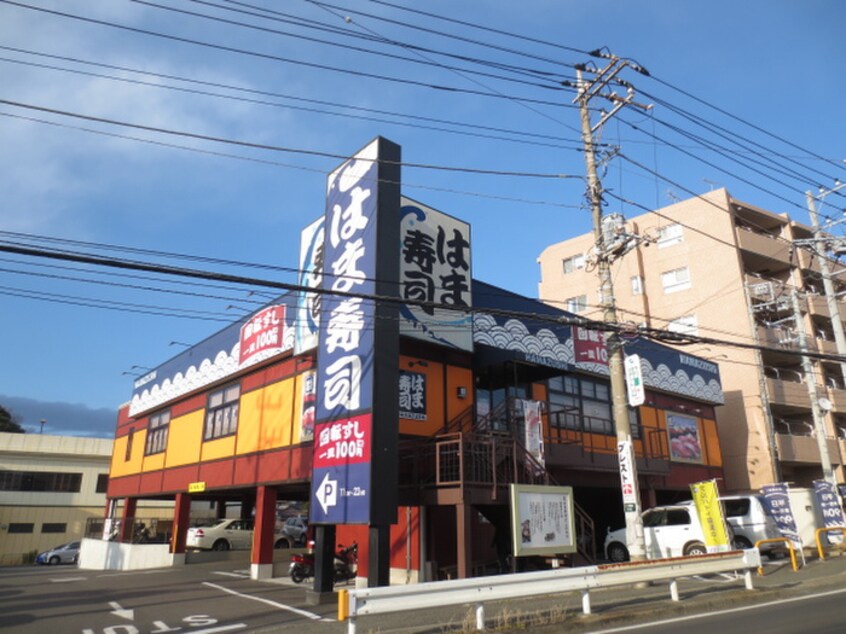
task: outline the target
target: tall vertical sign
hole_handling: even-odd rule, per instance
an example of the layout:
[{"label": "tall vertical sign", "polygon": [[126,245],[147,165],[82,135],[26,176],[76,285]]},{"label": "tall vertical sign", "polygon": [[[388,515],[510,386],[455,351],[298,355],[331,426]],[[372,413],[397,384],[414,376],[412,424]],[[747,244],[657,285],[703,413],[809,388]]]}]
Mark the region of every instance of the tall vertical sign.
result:
[{"label": "tall vertical sign", "polygon": [[316,291],[321,287],[324,261],[324,230],[325,218],[321,217],[301,232],[299,270],[298,285],[303,287],[298,294],[296,322],[295,355],[299,355],[317,346],[318,332],[322,296]]},{"label": "tall vertical sign", "polygon": [[317,395],[310,518],[314,524],[363,524],[386,525],[396,522],[397,486],[398,403],[396,389],[375,390],[376,386],[398,385],[399,332],[396,302],[374,301],[373,297],[398,297],[400,146],[379,137],[329,175],[324,231],[322,290],[317,359]]},{"label": "tall vertical sign", "polygon": [[[844,518],[843,511],[839,497],[835,485],[825,480],[815,480],[813,483],[814,493],[820,513],[823,519],[824,525],[827,528],[844,526]],[[842,536],[842,533],[836,533],[832,532],[827,535],[832,535]]]},{"label": "tall vertical sign", "polygon": [[787,483],[777,483],[765,486],[760,489],[763,496],[762,501],[765,508],[773,518],[782,536],[788,538],[798,547],[802,548],[802,541],[800,537],[792,510]]},{"label": "tall vertical sign", "polygon": [[725,552],[731,550],[732,546],[719,497],[716,480],[711,480],[690,484],[691,493],[705,540],[705,544],[708,552]]}]

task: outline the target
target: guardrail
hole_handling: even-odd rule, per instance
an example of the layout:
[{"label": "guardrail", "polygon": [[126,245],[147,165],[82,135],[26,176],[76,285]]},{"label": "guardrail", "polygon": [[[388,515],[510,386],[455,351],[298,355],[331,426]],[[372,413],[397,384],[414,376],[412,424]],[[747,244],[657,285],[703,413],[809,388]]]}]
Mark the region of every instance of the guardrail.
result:
[{"label": "guardrail", "polygon": [[[792,540],[785,537],[780,537],[778,538],[769,538],[756,541],[754,545],[756,549],[760,549],[761,544],[776,543],[783,543],[787,545],[793,571],[798,572],[798,565],[795,552],[796,552]],[[758,575],[764,576],[765,572],[762,565],[758,567]],[[803,566],[804,562],[804,552],[803,555]]]},{"label": "guardrail", "polygon": [[840,526],[842,527],[825,527],[817,529],[815,533],[818,554],[821,561],[825,561],[825,552],[822,544],[821,535],[824,533],[837,532],[841,532],[841,534],[846,535],[846,527]]},{"label": "guardrail", "polygon": [[411,610],[468,604],[476,606],[476,630],[485,630],[484,604],[488,602],[577,591],[582,593],[582,613],[591,614],[589,590],[657,581],[668,581],[671,600],[679,602],[678,581],[680,577],[742,570],[746,589],[753,590],[751,571],[761,565],[760,552],[755,549],[696,556],[573,568],[468,579],[441,581],[410,585],[355,589],[339,593],[338,620],[348,620],[348,634],[356,634],[356,617]]}]

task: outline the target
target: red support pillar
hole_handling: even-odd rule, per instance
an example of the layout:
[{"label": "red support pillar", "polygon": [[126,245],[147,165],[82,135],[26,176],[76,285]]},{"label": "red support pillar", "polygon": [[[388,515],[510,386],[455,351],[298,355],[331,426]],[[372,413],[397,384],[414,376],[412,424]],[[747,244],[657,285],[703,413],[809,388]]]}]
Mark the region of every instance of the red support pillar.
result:
[{"label": "red support pillar", "polygon": [[255,507],[256,511],[251,558],[251,579],[268,579],[273,577],[273,551],[275,534],[277,493],[275,489],[267,486],[258,486]]},{"label": "red support pillar", "polygon": [[190,518],[191,495],[184,493],[177,493],[175,497],[175,501],[173,521],[173,533],[171,537],[171,553],[184,556],[187,550],[186,545],[187,534]]},{"label": "red support pillar", "polygon": [[137,503],[137,498],[126,498],[124,502],[122,518],[120,530],[120,537],[119,541],[125,543],[130,543],[132,542]]},{"label": "red support pillar", "polygon": [[464,579],[471,577],[472,547],[472,522],[473,508],[471,504],[461,503],[456,506],[457,554],[457,578]]}]

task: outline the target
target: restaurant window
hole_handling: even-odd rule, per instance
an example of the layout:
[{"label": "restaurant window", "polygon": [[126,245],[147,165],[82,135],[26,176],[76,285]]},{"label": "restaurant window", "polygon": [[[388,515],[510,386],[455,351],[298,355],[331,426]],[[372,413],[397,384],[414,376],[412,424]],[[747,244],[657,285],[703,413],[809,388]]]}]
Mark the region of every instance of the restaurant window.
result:
[{"label": "restaurant window", "polygon": [[145,450],[145,455],[151,455],[164,452],[166,448],[170,418],[171,414],[170,410],[166,410],[150,416],[148,426]]},{"label": "restaurant window", "polygon": [[240,384],[234,384],[213,392],[209,395],[204,432],[204,440],[210,440],[233,435],[237,432],[239,408]]},{"label": "restaurant window", "polygon": [[[605,382],[571,376],[560,376],[548,380],[548,392],[550,419],[550,425],[565,429],[609,435],[616,434],[613,419],[613,411],[609,386]],[[630,428],[633,438],[640,438],[637,409],[628,407]]]}]

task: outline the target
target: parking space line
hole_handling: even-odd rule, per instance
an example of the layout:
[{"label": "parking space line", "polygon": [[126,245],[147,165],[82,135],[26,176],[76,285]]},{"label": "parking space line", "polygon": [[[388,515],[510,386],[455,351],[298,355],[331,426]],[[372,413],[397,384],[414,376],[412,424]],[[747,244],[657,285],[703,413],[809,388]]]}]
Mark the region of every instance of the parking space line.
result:
[{"label": "parking space line", "polygon": [[213,574],[225,576],[240,578],[244,578],[249,577],[248,573],[235,572],[221,571],[213,571]]},{"label": "parking space line", "polygon": [[86,577],[61,577],[59,578],[51,578],[50,581],[54,583],[64,583],[69,582],[82,581],[86,580]]},{"label": "parking space line", "polygon": [[275,601],[238,592],[222,586],[209,582],[201,582],[205,585],[236,596],[257,601],[304,617],[316,621],[325,621],[334,622],[334,619],[325,619],[317,614],[289,606]]}]

